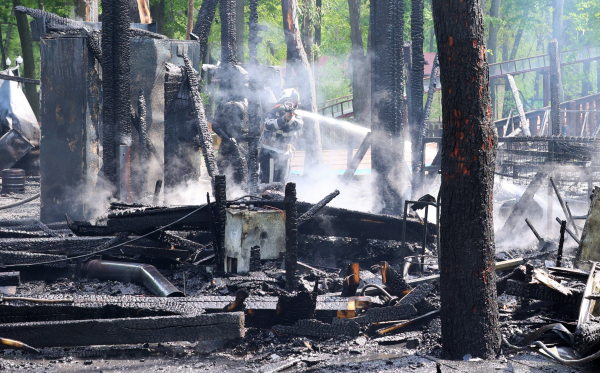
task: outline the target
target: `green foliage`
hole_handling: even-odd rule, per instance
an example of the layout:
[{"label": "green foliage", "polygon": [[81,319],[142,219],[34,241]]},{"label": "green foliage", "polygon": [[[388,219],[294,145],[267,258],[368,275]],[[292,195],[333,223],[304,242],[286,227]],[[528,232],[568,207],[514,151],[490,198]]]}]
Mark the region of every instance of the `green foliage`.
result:
[{"label": "green foliage", "polygon": [[319,101],[324,101],[352,94],[351,83],[350,79],[347,75],[347,65],[344,58],[330,58],[323,67],[320,67],[318,71],[318,91],[317,96]]}]

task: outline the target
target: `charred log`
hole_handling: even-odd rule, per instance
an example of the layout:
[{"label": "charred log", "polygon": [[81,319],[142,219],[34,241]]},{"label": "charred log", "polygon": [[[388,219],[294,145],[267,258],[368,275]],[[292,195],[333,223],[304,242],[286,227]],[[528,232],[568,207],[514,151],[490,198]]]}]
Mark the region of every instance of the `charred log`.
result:
[{"label": "charred log", "polygon": [[219,3],[219,0],[206,0],[208,1],[203,1],[200,10],[199,10],[196,22],[192,32],[194,34],[198,37],[198,42],[200,46],[200,61],[204,61],[204,55],[210,32],[216,11],[217,4]]},{"label": "charred log", "polygon": [[271,329],[278,334],[287,334],[313,337],[318,338],[336,338],[344,336],[353,337],[353,338],[358,337],[360,331],[360,327],[358,323],[351,321],[341,321],[337,319],[333,319],[333,323],[329,324],[316,320],[310,320],[306,319],[297,321],[294,325],[290,326],[282,325],[276,325]]},{"label": "charred log", "polygon": [[298,228],[296,198],[296,184],[291,182],[286,184],[284,205],[285,205],[286,218],[285,222],[286,244],[285,262],[286,274],[286,290],[291,292],[295,290],[296,286],[297,255],[298,245]]}]

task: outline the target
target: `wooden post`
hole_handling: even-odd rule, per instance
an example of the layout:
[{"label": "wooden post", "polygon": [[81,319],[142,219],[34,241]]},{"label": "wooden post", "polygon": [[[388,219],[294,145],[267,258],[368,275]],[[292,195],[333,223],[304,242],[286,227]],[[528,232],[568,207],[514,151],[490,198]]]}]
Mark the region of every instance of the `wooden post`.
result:
[{"label": "wooden post", "polygon": [[286,216],[285,226],[286,232],[286,253],[285,257],[286,283],[286,290],[290,292],[296,290],[295,277],[297,261],[298,233],[296,195],[296,184],[292,182],[286,184],[284,201]]},{"label": "wooden post", "polygon": [[560,101],[560,57],[558,47],[558,43],[556,39],[552,39],[550,42],[548,47],[550,56],[550,72],[551,116],[552,129],[551,133],[554,135],[560,135],[561,131],[560,108],[559,109]]}]

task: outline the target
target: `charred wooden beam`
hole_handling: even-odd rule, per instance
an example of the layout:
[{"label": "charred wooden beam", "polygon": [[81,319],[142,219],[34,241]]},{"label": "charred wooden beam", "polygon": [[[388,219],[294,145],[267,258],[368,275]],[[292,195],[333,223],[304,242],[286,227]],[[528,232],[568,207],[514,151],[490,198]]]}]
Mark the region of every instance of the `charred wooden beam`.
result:
[{"label": "charred wooden beam", "polygon": [[[55,255],[25,252],[9,251],[2,250],[0,253],[0,265],[36,265],[50,267],[63,268],[67,266],[67,256],[63,255]],[[49,261],[56,261],[58,262],[45,263]]]},{"label": "charred wooden beam", "polygon": [[24,252],[46,254],[65,255],[72,256],[91,253],[96,249],[102,246],[108,242],[114,241],[115,237],[66,237],[64,238],[37,238],[15,239],[0,239],[0,245],[3,251],[12,252]]},{"label": "charred wooden beam", "polygon": [[278,334],[287,334],[313,337],[318,338],[337,338],[343,336],[358,337],[360,330],[359,324],[350,320],[348,321],[341,321],[335,318],[331,324],[326,323],[316,320],[310,320],[306,319],[297,321],[294,325],[289,326],[283,325],[276,325],[271,329]]},{"label": "charred wooden beam", "polygon": [[600,322],[588,322],[578,326],[574,334],[574,346],[576,351],[581,354],[587,353],[590,350],[600,344]]},{"label": "charred wooden beam", "polygon": [[344,172],[343,179],[347,182],[351,180],[353,176],[363,159],[366,153],[371,146],[371,142],[372,132],[369,132],[365,137],[358,148],[356,153],[348,165],[346,171]]},{"label": "charred wooden beam", "polygon": [[434,286],[428,283],[424,283],[419,285],[408,293],[405,297],[401,299],[397,305],[401,306],[402,305],[416,305],[422,301],[434,290]]},{"label": "charred wooden beam", "polygon": [[191,252],[195,252],[203,250],[204,246],[200,244],[190,240],[183,238],[171,233],[163,231],[160,231],[146,237],[159,242],[166,243],[175,247]]},{"label": "charred wooden beam", "polygon": [[386,321],[401,320],[407,319],[417,314],[417,310],[414,305],[399,305],[395,306],[391,306],[378,308],[372,308],[367,310],[364,316],[357,317],[349,320],[355,321],[361,325]]},{"label": "charred wooden beam", "polygon": [[574,290],[572,295],[565,295],[542,284],[532,284],[509,279],[506,285],[506,294],[525,298],[562,303],[566,303],[572,305],[577,305],[581,299],[581,293]]},{"label": "charred wooden beam", "polygon": [[56,347],[102,345],[152,343],[179,341],[195,342],[201,340],[228,339],[235,339],[243,337],[245,333],[243,313],[221,313],[190,316],[177,315],[173,316],[157,316],[133,318],[56,321],[51,321],[28,323],[10,323],[0,325],[0,332],[3,336],[16,339],[37,347]]},{"label": "charred wooden beam", "polygon": [[252,64],[258,64],[257,55],[257,45],[260,41],[258,34],[259,29],[258,22],[258,0],[249,0],[250,15],[249,16],[249,31],[248,44],[249,54],[250,60],[248,61]]},{"label": "charred wooden beam", "polygon": [[298,233],[298,232],[296,187],[295,183],[291,182],[286,184],[284,204],[286,216],[285,222],[286,242],[285,264],[286,270],[286,291],[294,291],[296,287],[296,281],[295,277],[297,268]]},{"label": "charred wooden beam", "polygon": [[221,62],[225,65],[237,65],[236,31],[236,4],[235,0],[220,0],[219,5],[221,24]]},{"label": "charred wooden beam", "polygon": [[5,239],[28,238],[35,238],[50,237],[49,235],[43,232],[36,232],[20,231],[20,230],[0,228],[0,239]]},{"label": "charred wooden beam", "polygon": [[0,286],[16,286],[20,285],[20,272],[16,271],[12,271],[10,272],[0,272]]},{"label": "charred wooden beam", "polygon": [[227,187],[226,184],[226,175],[215,175],[215,181],[214,192],[216,201],[213,209],[216,244],[216,261],[218,270],[225,270],[225,240],[226,218],[227,197],[226,192]]},{"label": "charred wooden beam", "polygon": [[312,207],[298,218],[298,223],[299,225],[312,218],[324,207],[336,197],[341,193],[337,189],[328,195]]},{"label": "charred wooden beam", "polygon": [[219,3],[219,0],[206,0],[208,1],[203,1],[198,14],[196,22],[193,29],[192,28],[192,33],[198,38],[198,42],[200,46],[200,61],[204,61],[204,55],[206,48],[212,25],[216,11],[217,4]]},{"label": "charred wooden beam", "polygon": [[204,158],[209,176],[210,176],[213,187],[213,196],[214,194],[214,179],[219,173],[212,143],[212,137],[210,133],[199,89],[199,83],[198,74],[194,69],[189,58],[184,54],[185,70],[191,96],[193,103],[193,107],[199,129],[198,132]]},{"label": "charred wooden beam", "polygon": [[533,200],[535,194],[543,184],[543,182],[547,176],[545,172],[539,171],[530,183],[521,197],[513,207],[502,229],[498,234],[499,237],[509,237],[514,229]]},{"label": "charred wooden beam", "polygon": [[277,315],[274,321],[274,324],[288,325],[294,325],[297,321],[305,319],[315,319],[316,302],[317,298],[315,294],[304,292],[300,292],[293,295],[281,295],[278,300],[277,307]]},{"label": "charred wooden beam", "polygon": [[131,145],[131,125],[129,112],[130,100],[130,22],[128,14],[128,0],[102,0],[103,17],[102,38],[102,55],[103,121],[103,169],[106,180],[116,186],[118,179],[117,149],[119,145]]}]

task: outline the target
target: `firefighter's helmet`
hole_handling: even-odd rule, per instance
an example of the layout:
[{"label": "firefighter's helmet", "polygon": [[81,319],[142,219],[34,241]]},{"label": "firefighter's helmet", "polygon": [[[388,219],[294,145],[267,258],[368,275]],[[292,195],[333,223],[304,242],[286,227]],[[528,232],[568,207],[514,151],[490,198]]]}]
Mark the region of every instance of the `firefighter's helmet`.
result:
[{"label": "firefighter's helmet", "polygon": [[296,89],[290,88],[283,90],[281,95],[278,101],[279,104],[286,104],[284,103],[292,102],[295,109],[299,104],[300,102],[300,98],[299,94]]}]

